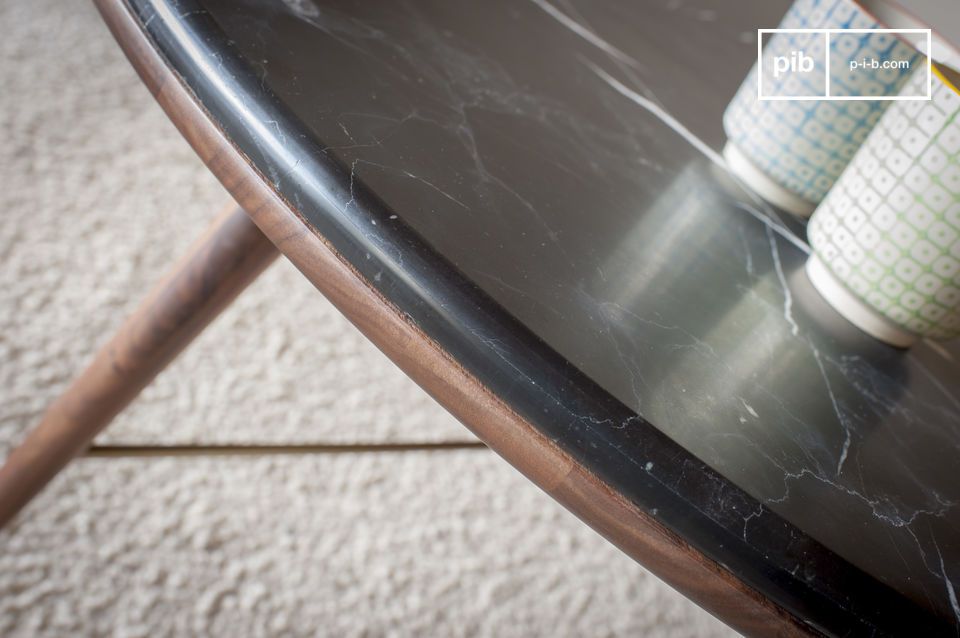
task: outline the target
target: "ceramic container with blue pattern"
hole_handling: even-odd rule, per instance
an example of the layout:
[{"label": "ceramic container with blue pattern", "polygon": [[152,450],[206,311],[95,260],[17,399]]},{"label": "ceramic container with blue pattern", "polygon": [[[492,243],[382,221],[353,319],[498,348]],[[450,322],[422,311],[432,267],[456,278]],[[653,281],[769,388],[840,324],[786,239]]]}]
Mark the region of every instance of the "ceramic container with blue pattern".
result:
[{"label": "ceramic container with blue pattern", "polygon": [[[728,141],[723,153],[731,170],[766,200],[794,214],[808,217],[829,191],[891,102],[862,100],[830,101],[815,99],[825,93],[828,57],[830,96],[896,96],[914,69],[926,73],[926,61],[913,44],[890,33],[869,33],[831,34],[829,50],[823,33],[775,33],[763,49],[762,95],[815,98],[805,100],[760,100],[758,94],[758,69],[756,63],[724,114],[723,122]],[[855,0],[797,0],[782,20],[779,29],[890,29]],[[859,69],[851,72],[849,61],[864,59],[903,61],[903,68]],[[792,72],[778,73],[777,65],[786,60],[801,63],[792,67]]]}]

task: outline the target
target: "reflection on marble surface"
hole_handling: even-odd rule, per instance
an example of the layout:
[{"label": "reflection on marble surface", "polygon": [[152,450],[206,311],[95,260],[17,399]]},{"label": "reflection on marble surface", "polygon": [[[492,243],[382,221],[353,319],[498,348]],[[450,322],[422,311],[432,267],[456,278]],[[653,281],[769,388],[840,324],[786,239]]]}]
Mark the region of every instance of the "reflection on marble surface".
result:
[{"label": "reflection on marble surface", "polygon": [[[714,517],[749,543],[770,509],[866,572],[951,622],[960,623],[960,488],[956,468],[960,447],[960,347],[923,344],[908,353],[887,348],[856,331],[819,300],[800,270],[808,252],[803,229],[740,190],[720,164],[721,112],[755,57],[755,28],[776,24],[786,3],[691,5],[673,0],[645,3],[404,1],[363,3],[303,0],[231,2],[208,0],[205,5],[268,86],[351,172],[341,194],[327,194],[344,214],[356,208],[355,189],[368,188],[479,287],[591,379],[763,504],[751,512],[717,498]],[[594,427],[603,441],[630,455],[637,446],[628,422]],[[787,552],[764,557],[812,583],[830,575]],[[300,178],[294,165],[269,167],[278,189]],[[635,457],[638,469],[656,475],[662,469]]]}]

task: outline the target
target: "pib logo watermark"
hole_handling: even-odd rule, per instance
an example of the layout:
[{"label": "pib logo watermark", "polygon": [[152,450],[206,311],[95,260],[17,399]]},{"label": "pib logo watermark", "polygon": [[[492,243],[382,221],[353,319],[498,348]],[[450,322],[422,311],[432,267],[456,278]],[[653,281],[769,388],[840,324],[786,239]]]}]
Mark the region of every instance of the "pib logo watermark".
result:
[{"label": "pib logo watermark", "polygon": [[[918,51],[930,51],[931,35],[930,29],[759,29],[758,36],[757,90],[759,100],[929,100],[932,80],[930,61]],[[924,94],[906,95],[901,92],[907,76],[914,71],[928,74]]]},{"label": "pib logo watermark", "polygon": [[[791,51],[789,55],[783,55],[773,56],[773,78],[779,78],[789,73],[811,73],[815,68],[814,58],[805,54],[803,50],[798,51]],[[865,57],[858,60],[849,60],[847,66],[850,71],[862,70],[897,69],[909,70],[911,66],[911,60],[881,60]]]},{"label": "pib logo watermark", "polygon": [[788,73],[809,73],[813,71],[815,67],[814,60],[812,56],[805,55],[804,50],[793,51],[788,55],[773,56],[773,74],[774,78],[779,78]]}]

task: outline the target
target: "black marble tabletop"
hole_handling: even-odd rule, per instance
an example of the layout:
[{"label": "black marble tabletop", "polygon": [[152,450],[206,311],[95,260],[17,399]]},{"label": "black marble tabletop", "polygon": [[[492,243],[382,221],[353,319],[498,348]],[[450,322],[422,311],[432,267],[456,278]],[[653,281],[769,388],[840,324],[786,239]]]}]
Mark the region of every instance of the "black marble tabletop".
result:
[{"label": "black marble tabletop", "polygon": [[358,2],[346,0],[132,0],[151,36],[216,119],[262,172],[373,284],[502,397],[622,493],[771,598],[828,633],[960,632],[960,346],[922,343],[907,353],[881,345],[853,328],[817,298],[801,270],[808,251],[803,225],[770,209],[737,186],[719,159],[722,112],[756,57],[756,28],[776,26],[788,3],[767,1],[402,0]]}]

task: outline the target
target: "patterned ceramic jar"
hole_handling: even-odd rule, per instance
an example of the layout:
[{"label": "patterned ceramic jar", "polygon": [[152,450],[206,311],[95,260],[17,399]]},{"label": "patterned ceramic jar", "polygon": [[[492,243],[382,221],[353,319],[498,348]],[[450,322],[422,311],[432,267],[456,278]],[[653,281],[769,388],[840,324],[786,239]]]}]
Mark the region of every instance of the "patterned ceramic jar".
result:
[{"label": "patterned ceramic jar", "polygon": [[[920,336],[943,339],[960,336],[960,88],[960,73],[934,64],[931,101],[894,101],[812,218],[807,231],[814,251],[806,267],[813,285],[834,308],[862,330],[890,344],[907,347]],[[926,85],[926,73],[916,73],[904,91],[914,90]]]},{"label": "patterned ceramic jar", "polygon": [[[766,97],[799,96],[809,100],[760,100],[758,96],[758,67],[753,68],[724,114],[723,122],[728,141],[723,153],[731,170],[763,198],[792,213],[807,217],[825,196],[890,103],[886,101],[826,101],[814,99],[826,93],[826,60],[829,55],[829,83],[831,96],[897,96],[915,65],[926,63],[915,47],[889,33],[832,34],[827,52],[824,33],[776,33],[767,43],[763,51],[762,93]],[[877,0],[871,0],[869,10],[855,0],[797,0],[782,20],[780,29],[889,29],[874,16],[878,6],[886,19],[900,14]],[[850,70],[850,60],[905,61],[904,68],[891,68]],[[777,73],[777,60],[800,63],[797,72]]]}]

